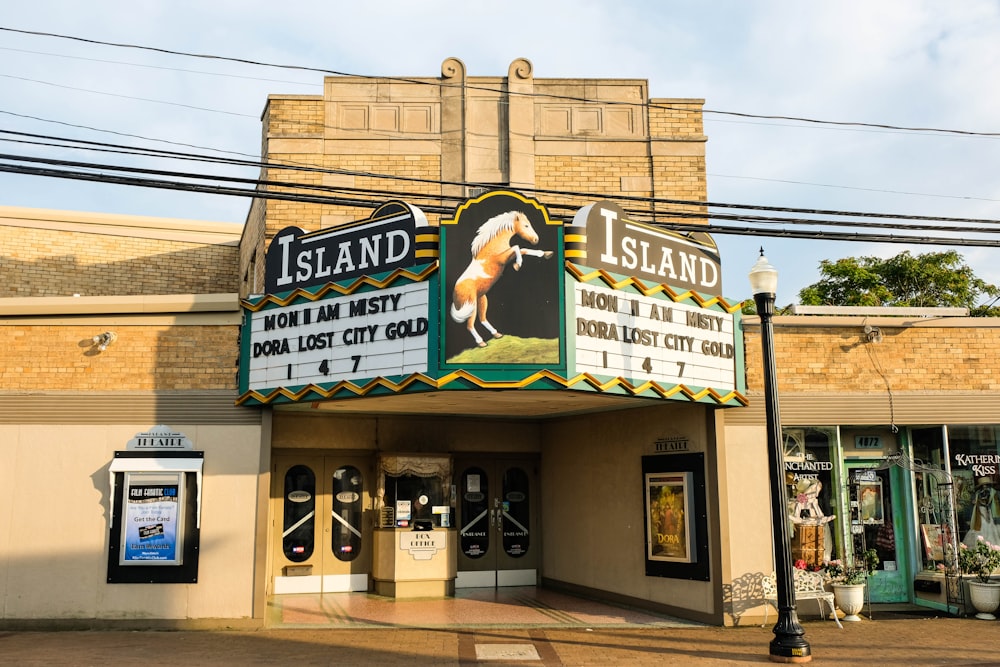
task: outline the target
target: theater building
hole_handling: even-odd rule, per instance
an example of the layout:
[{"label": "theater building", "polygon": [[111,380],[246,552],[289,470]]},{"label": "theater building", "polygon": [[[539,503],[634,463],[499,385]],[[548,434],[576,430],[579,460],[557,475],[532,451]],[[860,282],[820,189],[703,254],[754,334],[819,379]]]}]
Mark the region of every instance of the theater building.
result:
[{"label": "theater building", "polygon": [[[10,510],[0,520],[2,625],[88,620],[175,626],[263,624],[273,596],[353,591],[395,598],[450,596],[467,587],[543,586],[725,626],[763,617],[759,578],[773,569],[758,321],[739,312],[746,285],[721,285],[721,261],[751,265],[755,258],[721,258],[711,237],[696,230],[666,231],[657,222],[700,222],[706,195],[701,100],[650,98],[645,80],[536,79],[529,61],[512,62],[506,77],[468,77],[460,60],[448,59],[437,77],[398,79],[327,77],[322,96],[270,96],[263,113],[263,186],[243,225],[0,208],[2,297],[0,301],[0,497]],[[949,607],[947,576],[937,573],[933,543],[945,476],[972,489],[996,472],[989,347],[996,332],[984,319],[799,315],[777,318],[775,339],[796,553],[814,560],[850,552],[861,539],[884,550],[872,597]]]}]

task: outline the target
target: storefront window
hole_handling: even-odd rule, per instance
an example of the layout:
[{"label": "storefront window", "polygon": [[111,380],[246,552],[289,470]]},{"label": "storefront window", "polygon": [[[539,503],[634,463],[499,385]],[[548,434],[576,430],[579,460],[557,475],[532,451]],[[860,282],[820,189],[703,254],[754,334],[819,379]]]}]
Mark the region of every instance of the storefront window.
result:
[{"label": "storefront window", "polygon": [[1000,545],[1000,500],[997,493],[1000,463],[1000,450],[998,446],[1000,427],[990,426],[953,426],[948,428],[948,438],[952,472],[954,481],[959,541],[972,547],[980,536],[993,544]]},{"label": "storefront window", "polygon": [[812,428],[788,428],[783,430],[785,455],[784,461],[789,519],[791,526],[791,547],[793,561],[804,561],[807,566],[816,567],[836,557],[837,546],[835,541],[839,523],[834,511],[836,498],[835,493],[833,456],[835,452],[835,433],[834,429]]},{"label": "storefront window", "polygon": [[952,560],[949,551],[953,542],[951,537],[953,530],[951,516],[952,500],[951,496],[952,486],[948,484],[945,469],[944,436],[943,428],[936,427],[910,429],[913,458],[918,465],[914,473],[919,530],[918,542],[922,547],[922,561],[925,570],[944,570]]}]

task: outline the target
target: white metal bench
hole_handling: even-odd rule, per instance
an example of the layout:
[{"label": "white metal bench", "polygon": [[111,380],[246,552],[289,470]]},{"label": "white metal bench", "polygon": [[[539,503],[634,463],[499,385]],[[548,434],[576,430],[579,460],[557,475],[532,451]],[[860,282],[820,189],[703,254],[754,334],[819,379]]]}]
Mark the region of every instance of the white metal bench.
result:
[{"label": "white metal bench", "polygon": [[[796,602],[809,599],[816,599],[821,617],[828,618],[824,612],[824,603],[829,606],[830,614],[841,629],[844,629],[835,610],[834,594],[825,590],[823,577],[820,573],[794,568],[793,573],[794,587]],[[772,605],[777,609],[777,591],[775,575],[762,576],[761,583],[764,600]],[[769,613],[769,604],[765,604],[765,614],[764,625],[766,625]]]}]

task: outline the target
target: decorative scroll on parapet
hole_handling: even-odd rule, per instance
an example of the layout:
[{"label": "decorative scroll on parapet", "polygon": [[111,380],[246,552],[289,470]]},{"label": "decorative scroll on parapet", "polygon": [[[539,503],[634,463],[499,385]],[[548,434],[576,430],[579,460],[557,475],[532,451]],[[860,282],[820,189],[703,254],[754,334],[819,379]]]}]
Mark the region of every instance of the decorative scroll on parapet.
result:
[{"label": "decorative scroll on parapet", "polygon": [[533,75],[533,65],[527,58],[518,58],[512,62],[509,68],[508,75],[509,78],[530,79]]},{"label": "decorative scroll on parapet", "polygon": [[464,81],[466,77],[466,67],[462,61],[458,58],[450,57],[443,61],[442,66],[442,78],[447,79],[459,79]]}]

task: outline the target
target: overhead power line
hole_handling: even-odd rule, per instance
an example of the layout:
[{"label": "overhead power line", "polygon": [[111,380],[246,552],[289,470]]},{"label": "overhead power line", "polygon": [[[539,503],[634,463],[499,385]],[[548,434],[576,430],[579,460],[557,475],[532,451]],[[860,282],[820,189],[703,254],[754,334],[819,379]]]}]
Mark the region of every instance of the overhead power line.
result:
[{"label": "overhead power line", "polygon": [[[105,46],[142,50],[171,55],[289,70],[293,70],[366,79],[375,79],[444,87],[463,86],[468,89],[522,96],[591,103],[598,102],[611,105],[640,106],[669,109],[679,109],[670,105],[598,100],[582,97],[557,95],[533,92],[521,93],[498,87],[452,83],[445,81],[434,81],[404,77],[367,75],[301,65],[281,64],[235,57],[196,53],[150,46],[106,41],[42,31],[32,31],[0,26],[0,31],[75,41]],[[781,120],[820,125],[861,127],[925,133],[930,132],[969,136],[1000,137],[1000,132],[987,132],[931,127],[907,126],[884,123],[826,120],[798,116],[767,114],[708,109],[702,109],[702,113],[735,117],[769,120]]]},{"label": "overhead power line", "polygon": [[[269,161],[238,159],[151,148],[146,148],[5,130],[0,130],[0,134],[60,143],[28,142],[32,145],[41,145],[68,148],[82,147],[86,150],[211,163],[233,166],[342,175],[440,186],[447,185],[466,187],[490,187],[490,184],[450,181],[381,173]],[[793,207],[783,207],[628,195],[616,193],[611,198],[624,204],[647,204],[703,207],[736,210],[892,220],[984,224],[989,225],[1000,224],[1000,220],[977,218],[933,216]],[[224,179],[218,175],[207,176],[172,171],[119,167],[113,165],[5,154],[0,154],[0,158],[94,169],[132,171],[189,178],[203,178]],[[605,198],[601,193],[552,189],[532,189],[537,194],[593,200]],[[315,184],[281,181],[262,181],[258,179],[232,179],[242,182],[252,182],[302,188],[321,188]],[[403,196],[439,199],[439,196],[410,192],[386,192],[391,196]],[[758,217],[759,221],[793,222],[791,218]],[[829,220],[810,220],[807,224],[836,224]],[[738,214],[739,219],[751,221],[753,216]],[[959,231],[970,231],[969,227],[962,227]],[[855,222],[855,226],[865,226]]]},{"label": "overhead power line", "polygon": [[[304,184],[269,182],[177,173],[167,175],[189,179],[214,179],[256,185],[251,188],[207,184],[157,178],[142,178],[135,176],[118,176],[100,172],[57,169],[0,163],[0,172],[88,181],[112,184],[274,200],[279,200],[374,209],[386,201],[387,193],[380,189],[356,189],[354,195],[367,194],[367,197],[351,197],[335,194],[313,194],[274,190],[273,187],[304,188]],[[699,222],[664,221],[660,219],[646,223],[657,227],[674,231],[801,239],[978,247],[1000,247],[1000,238],[968,238],[831,231],[818,231],[791,229],[770,229]],[[662,216],[682,219],[748,221],[745,216],[667,211]],[[766,221],[787,224],[816,224],[852,226],[857,223],[851,223],[782,218],[774,218]],[[453,206],[428,203],[420,206],[429,213],[446,214],[453,212]],[[993,229],[956,228],[945,228],[955,233],[996,233]],[[459,197],[422,194],[424,198],[440,201],[460,201]],[[154,171],[135,168],[116,168],[126,172],[160,173]],[[882,225],[884,229],[902,230],[900,226]],[[563,205],[550,208],[572,211],[569,206]],[[649,215],[651,211],[635,211],[639,215]],[[762,223],[764,219],[754,218],[751,222]],[[0,159],[9,159],[8,155],[0,155]],[[323,186],[310,186],[318,190]]]}]

